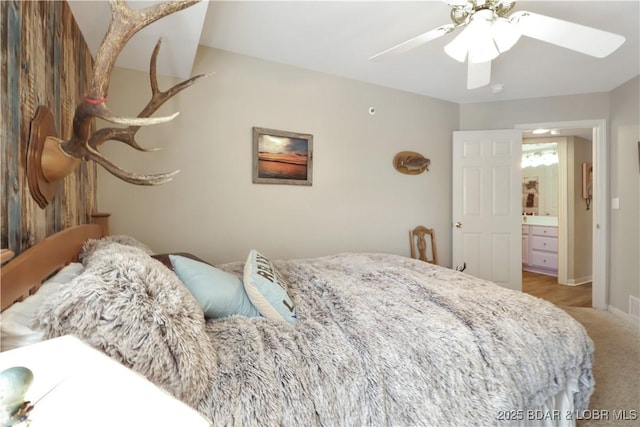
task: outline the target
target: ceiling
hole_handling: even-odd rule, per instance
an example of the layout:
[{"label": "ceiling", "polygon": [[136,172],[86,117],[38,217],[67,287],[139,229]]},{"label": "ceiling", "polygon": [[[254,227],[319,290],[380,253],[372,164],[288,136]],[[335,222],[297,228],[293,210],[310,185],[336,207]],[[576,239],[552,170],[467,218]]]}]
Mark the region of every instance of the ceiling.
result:
[{"label": "ceiling", "polygon": [[[467,66],[452,59],[444,53],[443,46],[459,34],[459,30],[407,52],[378,61],[369,61],[369,57],[419,34],[450,22],[448,3],[444,1],[216,1],[201,3],[156,22],[134,37],[120,55],[118,66],[148,71],[150,54],[158,37],[163,36],[163,47],[158,60],[158,73],[186,78],[190,75],[198,44],[276,62],[459,103],[482,102],[610,91],[640,73],[640,0],[616,1],[523,1],[516,4],[514,11],[525,10],[617,33],[626,37],[625,43],[609,57],[598,59],[523,36],[514,47],[493,61],[491,83],[487,86],[471,90],[466,89]],[[70,5],[92,53],[95,53],[109,22],[109,7],[106,1],[69,1]],[[132,7],[139,8],[158,2],[134,1]],[[495,94],[491,88],[502,84],[503,91]]]}]

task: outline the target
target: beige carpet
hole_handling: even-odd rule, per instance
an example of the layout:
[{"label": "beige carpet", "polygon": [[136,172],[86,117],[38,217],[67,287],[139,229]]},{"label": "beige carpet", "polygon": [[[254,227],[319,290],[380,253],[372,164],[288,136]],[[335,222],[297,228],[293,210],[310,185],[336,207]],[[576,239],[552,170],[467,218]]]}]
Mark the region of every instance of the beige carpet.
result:
[{"label": "beige carpet", "polygon": [[640,327],[606,311],[589,308],[571,307],[561,307],[583,325],[595,344],[595,357],[593,370],[596,383],[595,390],[590,402],[589,412],[585,415],[593,419],[583,419],[578,422],[578,427],[633,426],[640,426]]}]

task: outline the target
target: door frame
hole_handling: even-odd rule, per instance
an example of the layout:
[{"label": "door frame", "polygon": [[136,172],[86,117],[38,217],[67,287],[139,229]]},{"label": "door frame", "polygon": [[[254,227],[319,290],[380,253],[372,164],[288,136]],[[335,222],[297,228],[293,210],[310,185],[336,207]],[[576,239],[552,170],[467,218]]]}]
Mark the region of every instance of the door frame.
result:
[{"label": "door frame", "polygon": [[[568,121],[519,124],[514,125],[516,129],[530,129],[545,128],[549,129],[576,128],[593,128],[592,146],[593,166],[593,182],[594,188],[592,206],[594,218],[592,225],[593,229],[592,258],[592,306],[599,309],[608,309],[607,297],[608,289],[609,248],[608,244],[609,238],[608,213],[607,207],[609,182],[608,163],[608,139],[606,119],[595,119],[593,120]],[[561,252],[566,254],[568,250],[567,221],[566,215],[559,217],[559,221],[563,221],[563,236],[559,236],[559,243],[563,245]],[[560,209],[567,212],[566,199]]]}]

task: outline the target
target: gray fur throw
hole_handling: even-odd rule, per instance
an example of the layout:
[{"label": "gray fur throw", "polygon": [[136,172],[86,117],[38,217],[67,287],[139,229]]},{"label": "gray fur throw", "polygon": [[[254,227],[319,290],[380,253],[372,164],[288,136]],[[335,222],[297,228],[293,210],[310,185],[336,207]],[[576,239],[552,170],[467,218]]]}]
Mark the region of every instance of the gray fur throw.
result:
[{"label": "gray fur throw", "polygon": [[[594,382],[591,373],[593,346],[583,327],[563,311],[542,300],[458,272],[401,256],[378,254],[346,254],[303,260],[274,261],[297,308],[297,324],[263,318],[229,317],[204,321],[197,304],[167,268],[155,269],[158,263],[138,249],[112,242],[90,250],[85,259],[85,273],[43,306],[37,318],[49,337],[73,333],[167,389],[208,416],[216,426],[480,426],[498,425],[500,411],[534,409],[577,379],[579,389],[574,397],[576,411],[587,409]],[[242,278],[243,262],[219,266]]]},{"label": "gray fur throw", "polygon": [[[216,426],[488,426],[500,424],[500,411],[534,409],[566,387],[571,379],[579,378],[575,402],[576,410],[587,409],[594,382],[591,374],[593,344],[583,327],[566,313],[547,302],[449,269],[396,255],[352,253],[304,260],[275,261],[274,265],[288,284],[290,294],[297,307],[298,321],[296,325],[262,318],[232,318],[207,321],[207,330],[218,357],[218,377],[212,384],[209,415]],[[220,267],[241,276],[242,263],[231,263]]]},{"label": "gray fur throw", "polygon": [[200,307],[174,273],[152,258],[141,248],[106,240],[91,242],[83,260],[86,266],[83,272],[44,303],[36,317],[35,328],[44,331],[46,338],[72,334],[136,371],[196,409],[204,413],[208,391],[216,370],[216,357],[204,329],[204,318]]},{"label": "gray fur throw", "polygon": [[90,239],[85,242],[79,257],[81,260],[85,260],[93,251],[110,243],[116,243],[141,249],[148,254],[154,254],[153,250],[147,245],[128,235],[110,235],[99,239]]}]

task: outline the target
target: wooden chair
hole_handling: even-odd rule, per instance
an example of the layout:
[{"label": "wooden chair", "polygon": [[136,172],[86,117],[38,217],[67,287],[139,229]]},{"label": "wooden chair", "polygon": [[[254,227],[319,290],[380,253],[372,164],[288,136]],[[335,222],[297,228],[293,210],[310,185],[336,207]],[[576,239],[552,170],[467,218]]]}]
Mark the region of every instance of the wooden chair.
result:
[{"label": "wooden chair", "polygon": [[[426,262],[434,264],[438,264],[437,251],[435,233],[434,229],[430,229],[423,226],[418,226],[409,232],[410,238],[410,243],[411,257],[415,259],[419,259]],[[427,259],[428,247],[430,245],[431,259]],[[428,234],[430,243],[428,246],[426,236]],[[418,257],[416,257],[416,246],[418,251]]]}]

